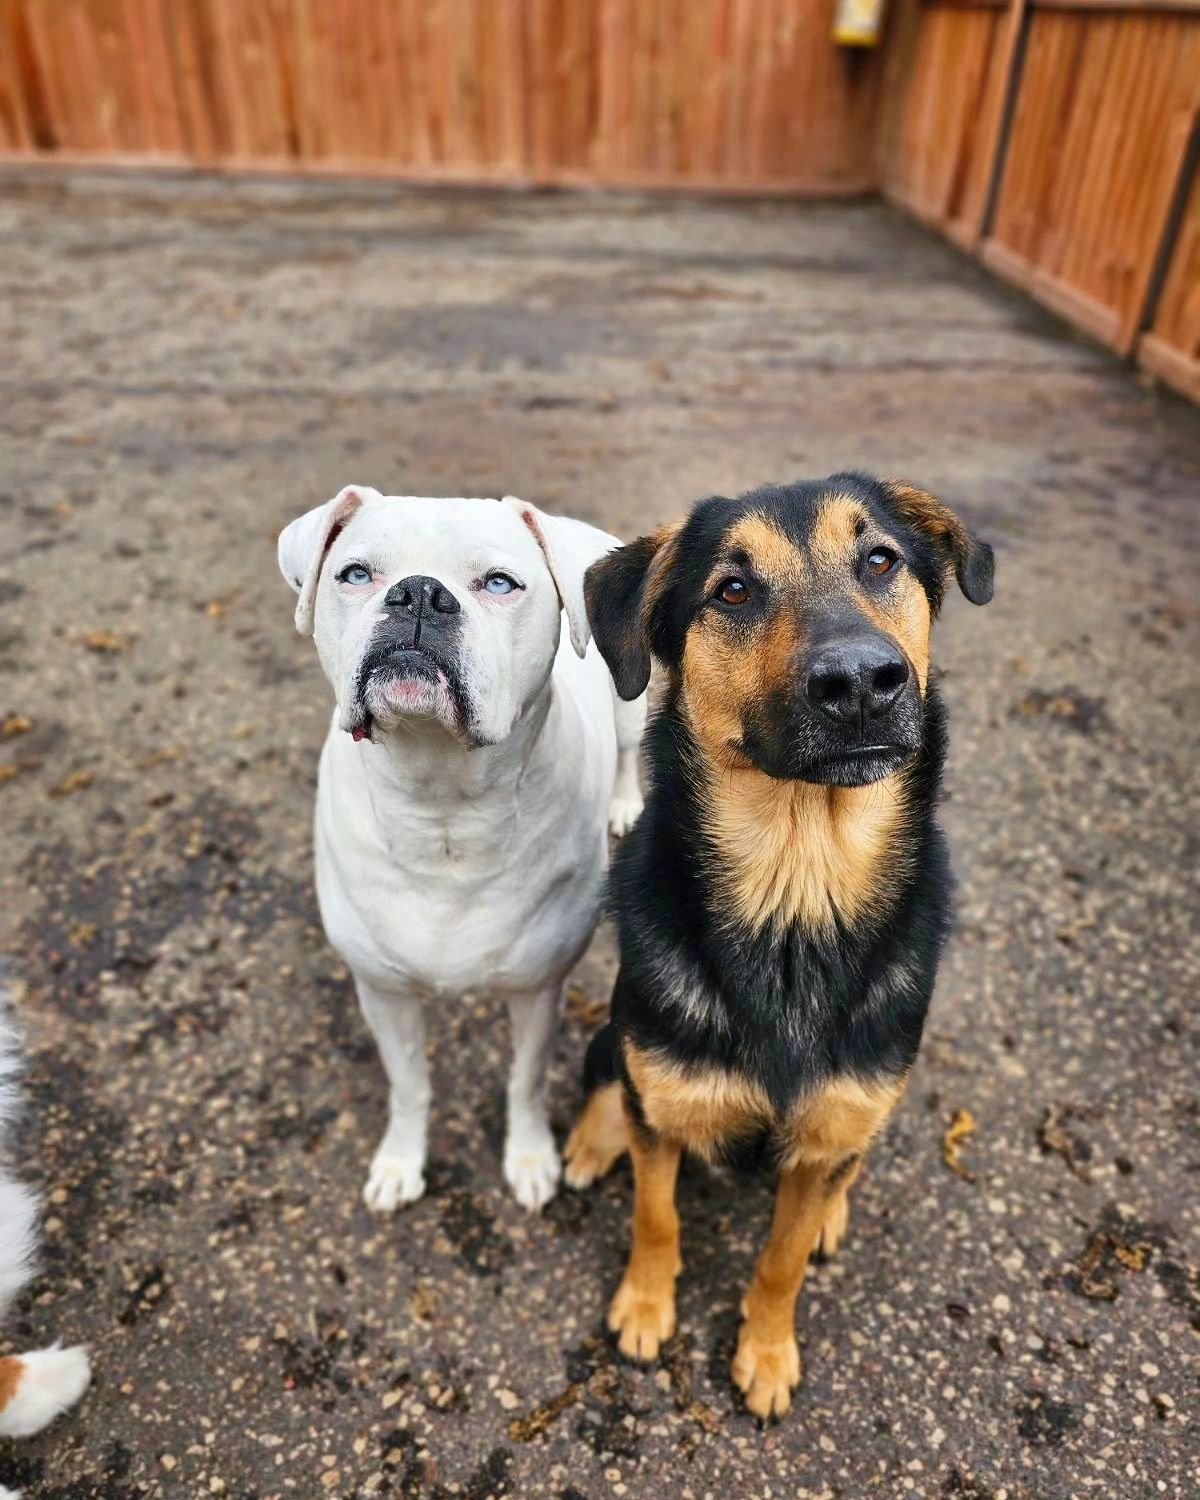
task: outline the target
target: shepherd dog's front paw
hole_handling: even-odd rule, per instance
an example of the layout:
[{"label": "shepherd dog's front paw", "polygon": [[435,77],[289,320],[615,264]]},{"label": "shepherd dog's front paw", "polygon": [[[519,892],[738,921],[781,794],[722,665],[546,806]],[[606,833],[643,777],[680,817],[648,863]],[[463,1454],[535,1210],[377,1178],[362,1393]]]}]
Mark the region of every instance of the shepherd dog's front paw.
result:
[{"label": "shepherd dog's front paw", "polygon": [[792,1391],[799,1385],[802,1377],[802,1366],[799,1348],[793,1336],[779,1342],[765,1342],[756,1337],[747,1324],[743,1323],[740,1331],[738,1346],[732,1365],[732,1379],[744,1395],[747,1408],[753,1415],[763,1420],[782,1417],[789,1409]]},{"label": "shepherd dog's front paw", "polygon": [[609,1307],[608,1328],[618,1335],[618,1346],[621,1353],[629,1359],[649,1363],[657,1359],[660,1347],[674,1332],[676,1319],[674,1289],[656,1294],[625,1279]]}]

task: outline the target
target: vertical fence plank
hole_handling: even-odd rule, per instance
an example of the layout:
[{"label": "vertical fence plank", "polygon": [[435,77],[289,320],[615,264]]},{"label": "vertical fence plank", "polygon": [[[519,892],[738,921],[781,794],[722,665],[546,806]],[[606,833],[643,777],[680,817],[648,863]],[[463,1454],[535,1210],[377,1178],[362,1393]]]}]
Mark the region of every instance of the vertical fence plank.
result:
[{"label": "vertical fence plank", "polygon": [[1200,403],[1200,165],[1200,112],[1193,118],[1190,181],[1181,184],[1184,193],[1175,240],[1168,259],[1152,325],[1139,343],[1138,356],[1140,364],[1193,400]]},{"label": "vertical fence plank", "polygon": [[879,149],[885,191],[912,212],[969,247],[978,237],[1001,132],[1001,123],[1016,55],[1015,43],[1023,0],[1011,4],[966,8],[918,4],[902,7],[896,21],[883,89]]},{"label": "vertical fence plank", "polygon": [[990,239],[984,249],[984,259],[1122,353],[1132,349],[1200,93],[1200,21],[1186,14],[1095,15],[1072,9],[1064,12],[1035,11],[1030,26],[1027,57]]},{"label": "vertical fence plank", "polygon": [[35,150],[38,144],[35,122],[36,103],[35,82],[29,75],[32,65],[24,33],[24,19],[20,12],[20,0],[0,0],[0,153],[22,154]]}]

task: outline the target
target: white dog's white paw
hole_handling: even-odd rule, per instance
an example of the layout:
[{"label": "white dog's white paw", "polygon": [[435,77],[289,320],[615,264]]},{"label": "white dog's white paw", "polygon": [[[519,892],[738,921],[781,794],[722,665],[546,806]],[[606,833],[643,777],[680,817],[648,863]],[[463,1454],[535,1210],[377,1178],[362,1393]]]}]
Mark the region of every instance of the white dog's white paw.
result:
[{"label": "white dog's white paw", "polygon": [[530,1136],[509,1140],[505,1149],[504,1175],[518,1202],[527,1210],[538,1211],[555,1195],[561,1175],[561,1162],[551,1134],[547,1128],[544,1137]]},{"label": "white dog's white paw", "polygon": [[392,1214],[398,1207],[415,1202],[423,1196],[426,1188],[422,1162],[411,1158],[380,1154],[374,1158],[363,1194],[364,1203],[374,1214]]},{"label": "white dog's white paw", "polygon": [[17,1356],[18,1375],[15,1389],[0,1414],[0,1438],[24,1438],[39,1432],[80,1399],[91,1380],[90,1360],[84,1347],[63,1348],[57,1344],[50,1348]]},{"label": "white dog's white paw", "polygon": [[617,793],[613,798],[610,804],[608,819],[609,832],[616,837],[622,837],[630,831],[636,822],[643,808],[643,799],[639,793]]}]

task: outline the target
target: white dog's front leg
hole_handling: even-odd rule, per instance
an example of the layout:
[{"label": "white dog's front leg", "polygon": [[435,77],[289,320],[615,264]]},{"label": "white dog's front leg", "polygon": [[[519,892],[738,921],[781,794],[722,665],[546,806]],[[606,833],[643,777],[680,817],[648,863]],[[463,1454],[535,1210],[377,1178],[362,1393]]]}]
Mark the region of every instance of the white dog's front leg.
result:
[{"label": "white dog's front leg", "polygon": [[609,810],[608,823],[610,834],[621,838],[634,826],[642,810],[643,802],[638,775],[638,752],[636,748],[619,752],[613,792]]},{"label": "white dog's front leg", "polygon": [[512,1032],[513,1058],[508,1090],[508,1116],[504,1166],[505,1177],[519,1203],[527,1209],[538,1210],[555,1195],[562,1168],[545,1108],[545,1076],[561,1007],[562,986],[557,984],[536,994],[509,997],[508,1005]]},{"label": "white dog's front leg", "polygon": [[421,1003],[409,995],[379,992],[356,978],[356,986],[362,1013],[376,1040],[389,1082],[389,1115],[387,1128],[374,1156],[363,1197],[369,1209],[378,1213],[391,1213],[400,1205],[414,1202],[423,1195],[430,1091],[426,1053],[424,1012]]},{"label": "white dog's front leg", "polygon": [[608,816],[609,832],[620,838],[631,829],[640,815],[643,805],[639,779],[639,749],[647,712],[646,695],[630,702],[622,701],[613,688],[613,702],[618,754],[613,790]]}]

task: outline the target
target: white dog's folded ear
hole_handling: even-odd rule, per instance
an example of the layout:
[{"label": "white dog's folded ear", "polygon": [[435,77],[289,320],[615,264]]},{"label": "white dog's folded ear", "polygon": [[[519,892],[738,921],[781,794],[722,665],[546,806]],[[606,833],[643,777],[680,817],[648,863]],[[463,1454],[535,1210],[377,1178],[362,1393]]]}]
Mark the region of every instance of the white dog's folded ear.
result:
[{"label": "white dog's folded ear", "polygon": [[532,504],[510,495],[503,497],[502,503],[514,509],[537,541],[544,555],[567,619],[571,642],[578,656],[586,655],[590,632],[584,595],[584,575],[591,564],[622,545],[619,539],[584,522],[548,514]]},{"label": "white dog's folded ear", "polygon": [[316,593],[324,560],[336,536],[366,499],[378,497],[378,491],[366,486],[346,486],[337,496],[293,521],[282,531],[278,539],[277,555],[280,569],[285,579],[299,594],[295,615],[296,630],[303,635],[312,635]]}]

